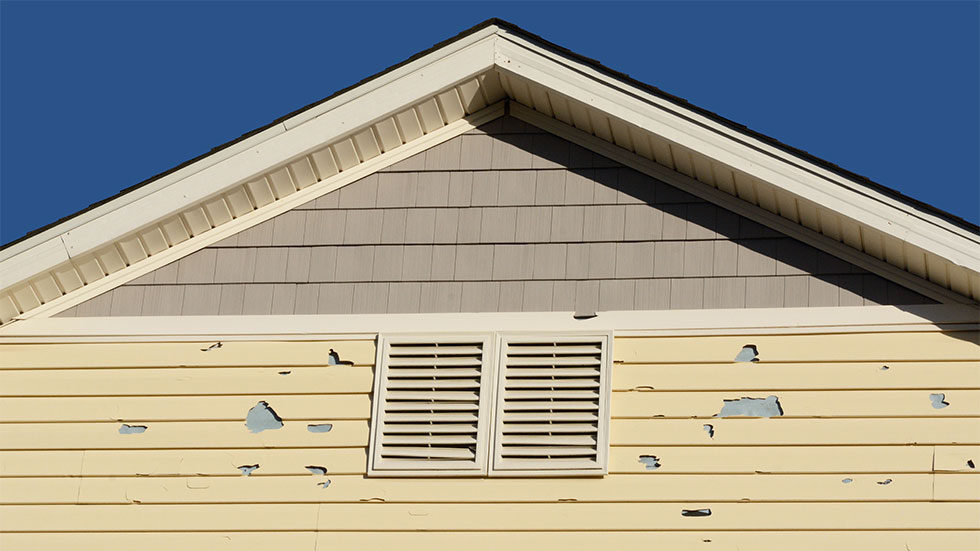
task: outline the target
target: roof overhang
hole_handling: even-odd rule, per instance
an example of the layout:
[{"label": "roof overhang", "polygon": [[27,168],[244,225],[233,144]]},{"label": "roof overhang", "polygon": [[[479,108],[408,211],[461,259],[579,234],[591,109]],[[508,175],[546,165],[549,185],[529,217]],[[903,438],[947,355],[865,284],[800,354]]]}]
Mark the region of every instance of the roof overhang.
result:
[{"label": "roof overhang", "polygon": [[639,170],[836,254],[941,302],[975,303],[980,297],[980,234],[967,224],[859,178],[853,178],[797,152],[613,72],[504,23],[491,21],[346,91],[103,204],[0,250],[0,321],[50,315],[160,265],[345,184],[510,110],[511,114],[591,148]]}]

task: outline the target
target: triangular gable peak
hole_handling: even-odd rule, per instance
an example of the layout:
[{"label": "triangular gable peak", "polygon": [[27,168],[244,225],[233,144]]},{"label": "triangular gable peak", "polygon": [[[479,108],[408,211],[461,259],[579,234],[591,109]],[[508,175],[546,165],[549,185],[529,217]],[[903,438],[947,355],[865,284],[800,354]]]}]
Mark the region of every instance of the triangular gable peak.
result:
[{"label": "triangular gable peak", "polygon": [[469,130],[509,110],[512,115],[672,185],[799,239],[941,302],[974,303],[980,296],[980,238],[973,226],[860,179],[606,69],[503,22],[492,20],[369,80],[99,206],[0,250],[0,320],[52,315],[132,279]]},{"label": "triangular gable peak", "polygon": [[255,315],[572,311],[582,313],[637,310],[810,307],[927,303],[931,300],[858,267],[507,115],[191,254],[66,311],[57,316]]}]

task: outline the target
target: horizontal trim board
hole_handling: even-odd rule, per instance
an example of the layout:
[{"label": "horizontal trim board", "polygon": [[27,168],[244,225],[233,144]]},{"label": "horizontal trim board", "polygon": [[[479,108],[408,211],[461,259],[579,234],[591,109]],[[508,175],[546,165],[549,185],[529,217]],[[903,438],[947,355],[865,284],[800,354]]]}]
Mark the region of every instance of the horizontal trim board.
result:
[{"label": "horizontal trim board", "polygon": [[0,342],[14,342],[41,336],[47,343],[62,339],[104,339],[132,337],[203,340],[218,336],[224,339],[300,336],[310,339],[345,338],[366,338],[381,332],[423,332],[456,331],[463,323],[471,331],[499,330],[502,326],[515,331],[534,331],[546,326],[550,330],[616,331],[618,336],[630,332],[636,334],[756,334],[760,331],[778,333],[827,333],[844,332],[851,328],[880,332],[907,330],[907,326],[962,325],[965,330],[976,330],[977,309],[969,306],[942,305],[804,308],[600,312],[595,318],[575,320],[571,312],[533,313],[394,314],[258,316],[209,316],[74,318],[34,318],[0,327]]},{"label": "horizontal trim board", "polygon": [[[571,501],[582,503],[653,503],[687,501],[710,503],[751,502],[821,502],[980,501],[980,476],[944,474],[849,475],[850,482],[843,484],[841,475],[612,475],[601,478],[536,479],[496,478],[492,480],[437,478],[366,478],[361,475],[310,475],[302,476],[160,477],[8,478],[0,480],[0,505],[49,504],[143,504],[330,503],[358,503],[382,497],[386,503],[551,503]],[[318,485],[329,480],[328,489]]]},{"label": "horizontal trim board", "polygon": [[217,531],[207,532],[26,533],[0,534],[0,545],[16,549],[69,548],[79,551],[101,551],[105,549],[138,548],[144,551],[171,551],[175,548],[263,551],[276,548],[305,549],[337,548],[342,549],[379,549],[430,550],[434,548],[464,548],[474,551],[496,551],[502,548],[514,550],[536,550],[550,548],[638,548],[654,545],[680,551],[701,550],[705,548],[705,540],[722,549],[749,548],[760,551],[783,551],[788,548],[798,548],[804,542],[813,542],[842,551],[861,551],[873,548],[907,548],[911,551],[937,549],[969,549],[980,533],[973,531],[920,531],[898,530],[874,533],[858,531],[719,531],[703,532],[692,530],[670,532],[659,530],[623,532],[596,531],[444,532],[429,531],[375,532],[326,532],[318,534],[312,531],[238,532]]},{"label": "horizontal trim board", "polygon": [[[698,502],[654,504],[602,504],[580,503],[536,504],[388,504],[384,503],[273,505],[256,506],[252,504],[215,506],[207,505],[99,505],[80,506],[62,505],[5,506],[0,521],[0,530],[11,532],[68,531],[159,530],[162,525],[171,530],[340,530],[394,531],[400,530],[615,530],[686,529],[690,530],[883,529],[980,529],[979,503],[778,503],[711,504],[712,516],[693,519],[681,516],[681,509],[701,509]],[[59,520],[53,527],[51,519]]]},{"label": "horizontal trim board", "polygon": [[[613,419],[610,424],[610,445],[631,446],[701,445],[710,446],[741,445],[825,445],[980,444],[980,418],[790,419],[773,418],[765,419],[729,417],[714,419],[709,423],[696,419]],[[140,434],[119,434],[121,422],[75,423],[0,423],[0,450],[79,449],[200,449],[284,447],[363,447],[368,443],[368,421],[317,419],[286,423],[281,429],[250,433],[242,421],[208,421],[196,422],[176,421],[145,423],[147,430]],[[307,430],[307,424],[332,424],[332,430],[318,435]],[[712,426],[711,434],[704,428],[705,423]]]}]

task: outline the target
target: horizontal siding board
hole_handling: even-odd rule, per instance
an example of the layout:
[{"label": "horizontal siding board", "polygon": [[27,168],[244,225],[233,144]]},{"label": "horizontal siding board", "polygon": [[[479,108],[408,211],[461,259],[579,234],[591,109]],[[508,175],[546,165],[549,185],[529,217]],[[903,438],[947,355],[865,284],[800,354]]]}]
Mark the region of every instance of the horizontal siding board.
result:
[{"label": "horizontal siding board", "polygon": [[[889,474],[890,484],[879,484],[886,476],[876,474],[848,475],[852,482],[842,483],[842,475],[705,475],[649,474],[612,475],[602,478],[575,478],[499,479],[488,481],[479,479],[367,478],[361,475],[325,475],[275,476],[263,475],[261,465],[251,476],[189,477],[120,477],[27,478],[4,479],[0,501],[1,505],[46,504],[127,504],[135,501],[141,504],[330,503],[357,503],[383,496],[387,503],[437,503],[449,501],[460,503],[551,503],[563,500],[574,500],[580,503],[648,503],[694,501],[715,503],[732,502],[805,502],[928,501],[933,499],[933,483],[947,499],[975,500],[980,477],[971,475]],[[321,488],[317,483],[330,479],[329,488]]]},{"label": "horizontal siding board", "polygon": [[[612,445],[646,446],[699,445],[833,445],[980,444],[980,418],[805,419],[754,419],[722,418],[709,421],[694,419],[613,419],[610,424],[610,441]],[[242,421],[159,422],[145,423],[149,428],[142,434],[119,434],[120,423],[0,423],[0,449],[128,449],[260,447],[276,446],[295,447],[346,447],[367,445],[369,424],[365,421],[321,419],[288,422],[280,430],[268,430],[255,434],[249,432]],[[308,424],[333,423],[333,430],[324,434],[312,434],[305,429]],[[703,424],[713,425],[713,436],[709,436]]]},{"label": "horizontal siding board", "polygon": [[[174,448],[201,449],[236,448],[298,447],[318,448],[366,446],[368,439],[368,421],[320,419],[286,422],[282,428],[253,433],[246,428],[243,417],[241,421],[207,422],[148,422],[146,431],[140,434],[121,434],[117,431],[122,425],[118,422],[86,423],[34,423],[0,424],[0,449],[8,450],[27,449],[168,449]],[[307,430],[307,424],[333,424],[332,429],[326,433],[313,433]]]},{"label": "horizontal siding board", "polygon": [[143,551],[172,551],[176,549],[205,549],[247,551],[266,551],[270,549],[377,549],[430,550],[434,548],[465,548],[470,551],[496,551],[500,549],[533,550],[552,548],[573,549],[592,549],[599,548],[634,549],[658,546],[678,551],[701,550],[707,546],[728,551],[740,548],[762,551],[780,551],[800,547],[801,542],[819,542],[820,548],[831,548],[842,551],[861,551],[874,548],[919,550],[940,549],[971,549],[979,534],[971,531],[922,531],[900,530],[884,532],[840,531],[712,531],[708,532],[686,529],[682,531],[645,531],[611,532],[607,531],[517,532],[394,531],[378,532],[347,531],[343,532],[250,532],[246,531],[180,532],[48,533],[24,533],[0,534],[0,547],[13,549],[30,548],[70,548],[77,551],[101,551],[105,549],[139,548]]},{"label": "horizontal siding board", "polygon": [[694,519],[681,517],[680,509],[700,509],[698,502],[680,503],[628,504],[563,503],[553,504],[397,504],[377,503],[341,504],[267,504],[257,508],[254,504],[213,505],[96,505],[81,507],[66,505],[11,506],[4,508],[0,529],[13,532],[51,531],[51,520],[57,518],[59,531],[109,531],[124,526],[127,531],[157,529],[165,525],[171,530],[318,530],[322,531],[379,530],[607,530],[696,529],[700,530],[853,529],[980,529],[980,503],[725,503],[711,504],[712,516]]},{"label": "horizontal siding board", "polygon": [[[927,474],[933,471],[933,457],[935,453],[937,472],[971,472],[966,463],[967,459],[980,457],[980,447],[974,446],[735,446],[714,447],[698,446],[661,447],[654,444],[649,446],[614,446],[610,448],[610,474],[753,474],[760,473],[849,475],[854,474]],[[145,476],[241,476],[237,466],[247,464],[260,464],[255,476],[282,475],[309,475],[305,465],[320,465],[328,469],[328,474],[365,474],[367,461],[366,448],[348,448],[244,449],[229,448],[225,449],[113,450],[88,450],[84,452],[78,450],[0,451],[0,477],[60,477],[76,475],[110,477]],[[661,467],[651,471],[639,458],[644,455],[657,457]]]},{"label": "horizontal siding board", "polygon": [[617,337],[614,349],[615,361],[628,363],[681,362],[685,363],[732,362],[744,345],[752,344],[758,347],[760,362],[902,361],[980,360],[980,349],[977,332],[957,332],[953,333],[899,333],[804,335],[777,335],[745,337],[717,336],[709,340],[693,337]]},{"label": "horizontal siding board", "polygon": [[26,344],[0,345],[0,369],[130,367],[202,366],[301,365],[326,365],[329,351],[334,348],[343,360],[352,361],[358,365],[373,365],[375,348],[372,341],[360,340],[326,342],[253,342],[233,341],[223,342],[221,346],[207,350],[215,342],[159,343],[97,343],[75,344]]},{"label": "horizontal siding board", "polygon": [[[0,371],[0,396],[144,396],[247,395],[262,396],[289,394],[325,394],[370,392],[373,377],[371,368],[361,366],[299,367],[285,364],[280,366],[252,368],[222,367],[143,368],[137,369],[12,370]],[[280,375],[281,371],[290,371],[288,376]]]},{"label": "horizontal siding board", "polygon": [[867,362],[808,363],[773,363],[657,364],[621,364],[613,367],[613,390],[713,390],[766,391],[788,389],[972,389],[980,387],[980,362],[972,361],[948,362]]}]

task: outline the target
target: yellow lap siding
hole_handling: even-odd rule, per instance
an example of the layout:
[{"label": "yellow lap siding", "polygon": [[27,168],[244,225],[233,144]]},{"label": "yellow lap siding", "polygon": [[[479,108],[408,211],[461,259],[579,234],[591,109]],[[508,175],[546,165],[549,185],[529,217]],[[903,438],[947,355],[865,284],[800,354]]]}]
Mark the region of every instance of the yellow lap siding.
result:
[{"label": "yellow lap siding", "polygon": [[80,551],[135,548],[144,551],[172,551],[176,549],[196,549],[250,551],[267,551],[271,549],[327,550],[334,549],[390,549],[430,551],[435,548],[454,548],[478,551],[564,549],[568,550],[665,548],[678,551],[701,550],[733,551],[750,548],[754,551],[819,550],[830,548],[840,551],[866,551],[870,549],[899,549],[905,551],[976,550],[980,533],[973,531],[921,531],[899,530],[884,532],[841,531],[785,531],[763,532],[714,531],[556,532],[323,532],[211,532],[177,533],[157,532],[0,534],[0,548],[14,550],[47,548]]},{"label": "yellow lap siding", "polygon": [[332,366],[298,367],[284,364],[276,367],[186,367],[123,369],[80,369],[0,370],[0,396],[106,396],[205,395],[343,393],[371,392],[373,373],[370,366]]},{"label": "yellow lap siding", "polygon": [[0,344],[0,368],[6,369],[137,367],[216,366],[278,366],[327,365],[329,352],[332,348],[343,361],[350,361],[357,365],[373,365],[375,346],[372,340],[268,342],[220,341],[196,342],[160,343],[96,343],[74,344]]},{"label": "yellow lap siding", "polygon": [[[45,531],[115,531],[159,530],[162,525],[173,531],[208,530],[319,530],[323,531],[374,530],[626,530],[677,529],[700,530],[872,529],[883,530],[934,529],[980,529],[980,503],[711,503],[695,502],[673,503],[566,503],[544,504],[482,503],[406,504],[365,502],[361,503],[282,504],[168,505],[48,505],[4,506],[0,529],[12,532]],[[684,517],[681,510],[710,508],[713,514],[703,517]]]},{"label": "yellow lap siding", "polygon": [[[937,472],[971,472],[966,462],[972,458],[980,458],[980,446],[727,446],[650,446],[615,446],[610,449],[610,473],[677,474],[831,473],[842,475],[864,473],[931,473],[934,458]],[[336,448],[227,449],[97,450],[81,450],[0,451],[0,477],[61,477],[78,475],[112,477],[139,476],[182,476],[197,475],[240,476],[238,465],[257,464],[261,466],[255,475],[308,475],[305,465],[325,466],[331,474],[365,474],[367,461],[366,448]],[[638,459],[641,455],[657,457],[661,466],[652,470]]]},{"label": "yellow lap siding", "polygon": [[715,364],[616,364],[613,371],[613,390],[690,390],[697,391],[722,390],[815,389],[864,389],[868,390],[941,388],[972,389],[980,388],[980,361],[893,362],[833,363],[808,362],[804,363],[735,363],[729,361]]},{"label": "yellow lap siding", "polygon": [[[638,474],[576,479],[393,479],[365,478],[361,475],[319,475],[269,476],[260,468],[250,476],[172,477],[109,477],[12,479],[5,482],[0,504],[122,504],[325,503],[356,503],[379,500],[389,503],[545,503],[552,502],[640,503],[696,501],[705,502],[825,502],[967,500],[977,501],[976,492],[980,476],[957,474],[778,475],[774,474],[718,475]],[[327,489],[320,485],[329,481]]]},{"label": "yellow lap siding", "polygon": [[695,337],[617,337],[614,349],[614,361],[628,363],[701,363],[732,362],[743,346],[750,344],[757,346],[760,362],[817,362],[898,361],[979,360],[978,332],[965,331],[944,333],[862,333],[815,335],[782,335]]}]

